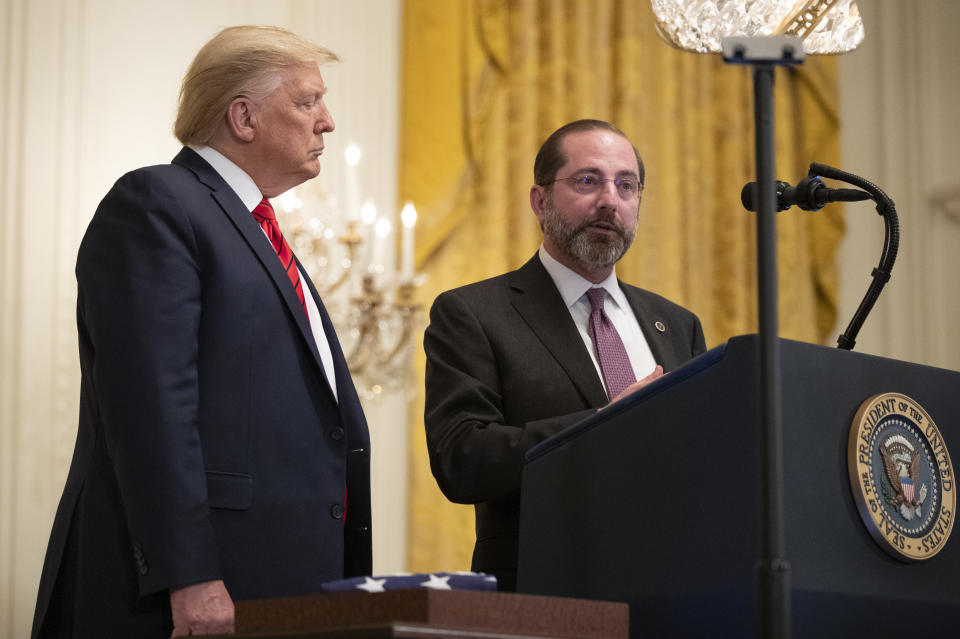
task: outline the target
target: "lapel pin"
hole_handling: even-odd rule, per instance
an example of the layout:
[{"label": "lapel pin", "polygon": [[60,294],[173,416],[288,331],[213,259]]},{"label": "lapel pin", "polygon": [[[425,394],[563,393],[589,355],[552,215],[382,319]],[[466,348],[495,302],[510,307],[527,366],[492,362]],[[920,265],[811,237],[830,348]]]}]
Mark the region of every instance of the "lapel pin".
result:
[{"label": "lapel pin", "polygon": [[656,321],[655,323],[655,327],[660,333],[664,333],[666,331],[666,327],[664,323],[660,321]]}]

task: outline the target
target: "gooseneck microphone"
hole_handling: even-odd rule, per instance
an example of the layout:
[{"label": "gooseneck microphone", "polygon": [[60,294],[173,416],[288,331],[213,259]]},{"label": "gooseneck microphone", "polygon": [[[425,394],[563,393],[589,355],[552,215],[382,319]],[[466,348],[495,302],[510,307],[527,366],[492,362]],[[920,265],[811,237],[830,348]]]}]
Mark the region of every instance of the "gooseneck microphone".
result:
[{"label": "gooseneck microphone", "polygon": [[[853,350],[858,332],[890,277],[898,251],[900,231],[898,217],[894,203],[880,188],[863,178],[830,166],[814,162],[810,164],[808,175],[794,187],[783,181],[775,182],[777,211],[784,211],[795,205],[804,210],[817,211],[829,202],[874,200],[878,214],[884,219],[885,236],[879,265],[871,272],[872,280],[865,295],[845,331],[837,340],[839,349]],[[757,182],[752,182],[745,185],[741,193],[742,204],[747,210],[756,212],[757,198]],[[820,176],[854,185],[860,189],[835,189],[827,187],[822,181]]]},{"label": "gooseneck microphone", "polygon": [[[794,188],[784,181],[776,181],[777,211],[784,211],[795,205],[805,211],[815,211],[821,209],[826,203],[841,201],[851,202],[871,199],[871,195],[867,192],[855,189],[835,189],[826,186],[819,176],[811,175],[804,178]],[[747,210],[756,212],[757,187],[756,182],[750,182],[743,187],[741,194],[741,202]]]}]

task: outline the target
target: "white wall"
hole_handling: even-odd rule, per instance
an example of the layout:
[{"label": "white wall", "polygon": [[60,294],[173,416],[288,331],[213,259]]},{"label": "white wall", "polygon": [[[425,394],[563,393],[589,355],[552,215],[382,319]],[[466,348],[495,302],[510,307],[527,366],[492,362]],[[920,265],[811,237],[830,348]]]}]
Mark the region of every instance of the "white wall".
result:
[{"label": "white wall", "polygon": [[[220,28],[235,24],[272,24],[287,27],[340,53],[343,62],[323,69],[337,131],[329,135],[320,181],[333,192],[343,191],[343,147],[355,140],[365,151],[358,173],[362,192],[389,209],[396,201],[396,174],[400,3],[396,0],[192,0],[2,0],[0,7],[0,311],[0,637],[24,637],[29,633],[41,563],[76,436],[79,377],[74,309],[76,293],[73,269],[78,243],[99,200],[122,173],[138,166],[168,162],[180,147],[171,132],[180,80],[196,50]],[[406,412],[402,399],[393,397],[368,406],[373,441],[375,570],[398,571],[404,567],[405,522],[390,520],[405,511]]]},{"label": "white wall", "polygon": [[[955,320],[960,316],[960,174],[956,157],[960,144],[960,127],[957,122],[960,87],[956,70],[960,69],[960,48],[956,47],[957,27],[960,23],[960,3],[953,0],[929,0],[910,2],[899,0],[858,0],[866,30],[864,45],[839,59],[843,168],[868,179],[884,190],[895,201],[901,225],[900,251],[890,280],[859,335],[855,350],[960,371],[960,331]],[[841,286],[840,320],[834,335],[843,331],[867,288],[872,270],[878,263],[883,242],[883,222],[869,203],[847,205],[847,235],[840,250]],[[952,205],[953,215],[944,204],[946,194]]]}]

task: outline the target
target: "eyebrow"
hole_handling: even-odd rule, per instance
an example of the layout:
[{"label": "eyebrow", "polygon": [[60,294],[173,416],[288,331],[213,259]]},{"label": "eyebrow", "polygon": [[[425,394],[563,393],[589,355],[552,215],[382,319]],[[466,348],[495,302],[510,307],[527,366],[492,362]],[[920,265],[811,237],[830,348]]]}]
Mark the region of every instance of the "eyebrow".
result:
[{"label": "eyebrow", "polygon": [[[582,173],[594,173],[598,175],[603,175],[603,171],[596,167],[584,167],[574,171],[571,175],[574,175]],[[620,177],[628,176],[636,178],[639,180],[639,176],[635,171],[629,170],[623,170],[614,174],[615,176]]]},{"label": "eyebrow", "polygon": [[321,97],[325,96],[328,90],[325,84],[317,89],[315,85],[307,83],[293,87],[292,93],[296,95],[305,96],[303,97],[316,95]]}]

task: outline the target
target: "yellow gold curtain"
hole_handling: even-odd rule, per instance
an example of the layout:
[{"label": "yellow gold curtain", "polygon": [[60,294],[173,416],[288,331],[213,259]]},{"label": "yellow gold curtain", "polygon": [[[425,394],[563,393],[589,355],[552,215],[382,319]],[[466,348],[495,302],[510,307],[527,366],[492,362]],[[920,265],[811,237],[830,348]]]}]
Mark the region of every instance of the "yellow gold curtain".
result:
[{"label": "yellow gold curtain", "polygon": [[[657,38],[650,3],[634,0],[404,0],[402,108],[399,198],[415,202],[421,216],[417,231],[417,267],[430,278],[418,293],[425,308],[444,290],[514,269],[534,254],[541,236],[528,202],[534,156],[545,136],[567,121],[588,117],[612,121],[628,135],[643,155],[648,172],[636,242],[617,268],[620,279],[655,291],[695,311],[703,323],[709,347],[733,336],[756,331],[755,220],[738,201],[742,185],[754,179],[752,82],[748,68],[727,65],[717,56],[694,55],[672,49]],[[837,287],[834,258],[843,230],[842,213],[826,208],[816,214],[793,210],[779,216],[780,333],[790,338],[822,343],[835,322]],[[835,165],[839,159],[835,60],[811,58],[795,70],[777,72],[775,92],[777,175],[794,183],[812,160]],[[422,348],[417,363],[420,393],[411,410],[408,564],[412,571],[468,568],[473,538],[473,507],[450,504],[442,497],[430,473],[423,434]]]}]

